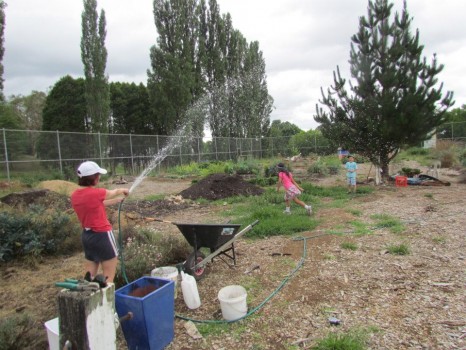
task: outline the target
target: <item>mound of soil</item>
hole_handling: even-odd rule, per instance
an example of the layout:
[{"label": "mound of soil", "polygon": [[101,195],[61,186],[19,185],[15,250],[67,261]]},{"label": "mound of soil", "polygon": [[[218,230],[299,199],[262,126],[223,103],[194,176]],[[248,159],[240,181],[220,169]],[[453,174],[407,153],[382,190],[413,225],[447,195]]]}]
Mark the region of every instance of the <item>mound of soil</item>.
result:
[{"label": "mound of soil", "polygon": [[4,203],[14,208],[27,207],[31,205],[40,205],[47,208],[54,208],[62,210],[66,210],[71,208],[71,202],[69,197],[60,194],[46,189],[40,189],[38,190],[33,190],[22,192],[11,193],[1,198],[0,197],[0,202]]},{"label": "mound of soil", "polygon": [[70,196],[75,190],[79,188],[79,185],[75,183],[61,180],[51,180],[47,181],[44,181],[40,183],[39,183],[37,187],[43,189],[47,189],[63,195]]},{"label": "mound of soil", "polygon": [[259,195],[263,193],[263,189],[243,180],[239,175],[232,176],[225,174],[212,174],[201,180],[192,186],[178,193],[184,198],[196,200],[195,199],[203,198],[210,200],[216,200],[241,195],[246,196]]},{"label": "mound of soil", "polygon": [[184,201],[177,202],[166,198],[167,199],[152,200],[124,201],[122,208],[125,213],[129,212],[138,214],[143,217],[157,217],[171,213],[188,208],[193,205]]}]

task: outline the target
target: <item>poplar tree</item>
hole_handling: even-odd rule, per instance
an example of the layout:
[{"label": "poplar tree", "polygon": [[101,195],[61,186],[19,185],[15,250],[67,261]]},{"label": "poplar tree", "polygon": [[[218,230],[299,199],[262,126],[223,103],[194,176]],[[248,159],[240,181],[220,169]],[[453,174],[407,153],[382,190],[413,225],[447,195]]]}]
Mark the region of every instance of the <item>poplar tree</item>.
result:
[{"label": "poplar tree", "polygon": [[159,122],[159,133],[164,134],[172,133],[185,122],[185,113],[194,101],[199,90],[199,84],[200,78],[197,74],[196,61],[198,20],[196,16],[196,0],[181,1],[171,0],[155,0],[153,4],[155,23],[158,33],[157,45],[152,46],[150,52],[152,70],[148,71],[148,89],[153,111]]},{"label": "poplar tree", "polygon": [[4,73],[3,58],[5,50],[4,47],[4,43],[5,21],[5,12],[4,10],[7,4],[2,0],[0,0],[0,102],[4,102],[4,96],[3,92],[4,86],[4,80],[3,75]]},{"label": "poplar tree", "polygon": [[105,46],[106,30],[106,21],[104,9],[102,9],[99,17],[97,13],[97,0],[84,0],[84,10],[82,14],[81,56],[84,67],[86,99],[88,117],[92,132],[102,132],[104,133],[108,131],[110,96],[109,91],[108,79],[105,72],[107,60],[107,51]]},{"label": "poplar tree", "polygon": [[180,1],[176,0],[154,0],[154,17],[159,36],[156,44],[151,49],[151,69],[148,73],[148,89],[153,111],[159,121],[160,131],[164,134],[169,134],[196,114],[193,135],[198,136],[203,134],[202,114],[206,114],[213,137],[244,137],[258,136],[269,127],[269,117],[273,101],[268,94],[265,71],[265,62],[259,49],[259,44],[255,42],[249,45],[239,30],[234,29],[230,14],[222,15],[216,0],[199,0]]},{"label": "poplar tree", "polygon": [[359,30],[351,39],[350,68],[353,80],[348,91],[346,81],[341,75],[338,66],[334,76],[334,85],[329,88],[325,94],[322,89],[322,103],[327,110],[317,107],[316,121],[320,123],[320,129],[325,137],[331,140],[334,146],[340,146],[367,157],[374,164],[381,167],[384,176],[388,176],[388,165],[402,146],[416,146],[430,137],[435,128],[444,122],[447,109],[453,104],[451,91],[442,97],[443,84],[437,87],[437,75],[443,70],[443,65],[439,65],[435,54],[429,64],[422,56],[423,47],[419,42],[419,30],[413,35],[410,29],[412,20],[409,15],[405,1],[401,12],[392,17],[393,4],[386,0],[369,0],[367,17],[360,17]]}]

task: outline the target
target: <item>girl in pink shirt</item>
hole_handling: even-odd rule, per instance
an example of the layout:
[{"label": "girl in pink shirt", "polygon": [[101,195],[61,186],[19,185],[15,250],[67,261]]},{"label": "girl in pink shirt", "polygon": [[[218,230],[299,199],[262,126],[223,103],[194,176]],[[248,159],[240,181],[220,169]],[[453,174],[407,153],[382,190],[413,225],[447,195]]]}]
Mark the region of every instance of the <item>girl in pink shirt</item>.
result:
[{"label": "girl in pink shirt", "polygon": [[298,185],[295,181],[291,173],[286,168],[282,162],[277,165],[278,174],[277,191],[278,192],[282,184],[285,190],[285,194],[284,199],[285,199],[286,207],[284,213],[290,215],[291,213],[290,208],[291,200],[306,209],[308,215],[312,215],[312,209],[311,205],[307,205],[297,197],[303,192],[303,188]]}]

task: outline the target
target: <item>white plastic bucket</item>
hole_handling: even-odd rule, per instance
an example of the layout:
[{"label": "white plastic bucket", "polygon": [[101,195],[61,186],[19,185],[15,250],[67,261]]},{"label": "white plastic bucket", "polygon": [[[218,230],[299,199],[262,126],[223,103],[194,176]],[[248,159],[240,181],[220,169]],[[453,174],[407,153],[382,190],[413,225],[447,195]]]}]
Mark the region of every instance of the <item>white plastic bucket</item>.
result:
[{"label": "white plastic bucket", "polygon": [[176,267],[172,266],[167,266],[163,267],[158,267],[151,271],[151,276],[154,277],[158,277],[168,279],[174,281],[175,285],[174,291],[175,289],[174,295],[176,299],[177,295],[177,288],[178,274],[178,270]]},{"label": "white plastic bucket", "polygon": [[218,299],[220,302],[221,309],[223,318],[228,321],[235,320],[242,317],[246,315],[247,311],[247,293],[244,287],[237,285],[230,285],[232,286],[227,286],[221,289],[218,294]]},{"label": "white plastic bucket", "polygon": [[47,335],[48,339],[49,347],[50,350],[59,350],[59,319],[58,317],[53,319],[46,322],[45,321],[45,326],[47,330]]}]

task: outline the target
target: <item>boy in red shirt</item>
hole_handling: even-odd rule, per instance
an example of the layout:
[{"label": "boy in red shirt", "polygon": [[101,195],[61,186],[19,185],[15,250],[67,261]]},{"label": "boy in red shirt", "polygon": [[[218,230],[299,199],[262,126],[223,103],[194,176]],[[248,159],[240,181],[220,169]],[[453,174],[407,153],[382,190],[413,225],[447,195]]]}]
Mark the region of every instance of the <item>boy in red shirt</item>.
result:
[{"label": "boy in red shirt", "polygon": [[103,275],[107,278],[106,282],[113,283],[116,272],[118,260],[118,250],[113,232],[112,227],[107,217],[105,207],[110,205],[117,204],[123,201],[125,197],[117,197],[122,195],[126,196],[129,194],[129,190],[125,188],[120,188],[112,190],[96,187],[100,179],[100,174],[106,174],[107,170],[100,168],[95,162],[89,161],[85,161],[78,167],[77,172],[79,179],[78,183],[81,187],[73,192],[71,196],[71,204],[78,217],[83,229],[82,234],[82,242],[86,261],[85,266],[86,272],[90,272],[91,281],[97,274],[99,266],[101,264]]}]

